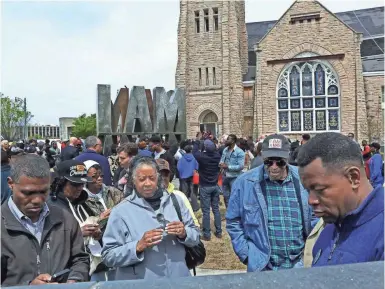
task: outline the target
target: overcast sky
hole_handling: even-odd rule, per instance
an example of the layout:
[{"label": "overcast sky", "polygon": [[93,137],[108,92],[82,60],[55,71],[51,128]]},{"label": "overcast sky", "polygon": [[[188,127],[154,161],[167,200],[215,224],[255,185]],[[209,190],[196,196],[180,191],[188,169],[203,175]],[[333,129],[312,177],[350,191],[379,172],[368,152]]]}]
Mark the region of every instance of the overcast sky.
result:
[{"label": "overcast sky", "polygon": [[[35,117],[33,123],[58,124],[59,117],[76,117],[83,113],[96,113],[96,84],[112,84],[112,98],[115,99],[117,89],[124,86],[142,85],[151,89],[157,86],[163,86],[168,90],[174,88],[174,79],[177,60],[177,31],[179,11],[179,1],[142,1],[106,2],[61,2],[57,1],[47,2],[2,2],[1,27],[1,92],[12,97],[26,97],[29,109]],[[278,19],[294,0],[246,0],[246,22],[253,22]],[[340,1],[336,0],[321,0],[323,4],[333,12],[338,12],[379,6],[383,6],[383,0]]]}]

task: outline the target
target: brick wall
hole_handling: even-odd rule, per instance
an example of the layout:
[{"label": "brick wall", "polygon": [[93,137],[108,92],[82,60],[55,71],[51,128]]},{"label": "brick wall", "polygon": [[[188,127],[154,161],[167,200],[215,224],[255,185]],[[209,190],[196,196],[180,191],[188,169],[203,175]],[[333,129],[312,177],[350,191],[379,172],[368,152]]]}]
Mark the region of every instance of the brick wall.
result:
[{"label": "brick wall", "polygon": [[384,76],[364,76],[364,83],[366,98],[366,106],[368,113],[368,132],[369,141],[373,141],[373,139],[379,139],[383,140],[384,130],[383,115],[383,111],[381,107],[382,89],[384,85]]}]

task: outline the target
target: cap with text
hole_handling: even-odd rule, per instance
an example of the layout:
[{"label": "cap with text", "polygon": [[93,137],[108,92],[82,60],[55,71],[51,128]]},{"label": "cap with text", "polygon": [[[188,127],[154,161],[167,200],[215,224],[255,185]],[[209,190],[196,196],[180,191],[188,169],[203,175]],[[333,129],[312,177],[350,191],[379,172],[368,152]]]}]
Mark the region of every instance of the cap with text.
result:
[{"label": "cap with text", "polygon": [[263,140],[261,155],[262,153],[262,158],[266,159],[267,158],[281,158],[288,159],[289,157],[290,148],[290,144],[286,137],[282,135],[276,134],[274,134],[267,137]]},{"label": "cap with text", "polygon": [[71,182],[78,183],[83,183],[92,182],[92,178],[88,177],[87,175],[87,171],[86,167],[83,162],[82,162],[75,160],[69,160],[61,162],[60,162],[57,167],[57,174],[60,176],[65,178]]}]

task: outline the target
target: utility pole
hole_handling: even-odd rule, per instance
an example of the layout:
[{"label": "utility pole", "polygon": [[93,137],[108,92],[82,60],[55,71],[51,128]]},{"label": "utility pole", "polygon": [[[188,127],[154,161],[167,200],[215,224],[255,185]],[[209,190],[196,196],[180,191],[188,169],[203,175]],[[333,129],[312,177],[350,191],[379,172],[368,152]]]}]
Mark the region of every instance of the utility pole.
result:
[{"label": "utility pole", "polygon": [[24,98],[24,140],[27,140],[28,136],[27,119],[27,109],[26,98]]}]

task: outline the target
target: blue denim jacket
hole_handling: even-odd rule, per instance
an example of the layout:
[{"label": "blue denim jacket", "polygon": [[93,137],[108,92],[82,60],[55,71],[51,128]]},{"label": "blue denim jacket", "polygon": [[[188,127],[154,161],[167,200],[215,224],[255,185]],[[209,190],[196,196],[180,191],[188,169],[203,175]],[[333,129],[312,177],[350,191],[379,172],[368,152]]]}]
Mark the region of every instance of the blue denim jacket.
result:
[{"label": "blue denim jacket", "polygon": [[[270,246],[269,242],[267,221],[268,215],[266,202],[261,189],[260,182],[263,178],[264,164],[239,176],[233,185],[226,216],[226,227],[232,241],[233,249],[239,258],[243,263],[248,257],[247,268],[247,272],[261,271],[265,269],[269,262],[270,258]],[[308,193],[300,183],[301,196],[305,226],[305,235],[307,236],[311,231],[312,224],[316,224],[316,220],[312,221],[312,210],[308,203]],[[298,168],[293,166],[289,166],[292,176],[299,179]]]},{"label": "blue denim jacket", "polygon": [[[241,174],[244,167],[245,158],[245,154],[242,149],[241,149],[236,145],[235,144],[234,150],[231,152],[230,157],[227,163],[228,167],[225,171],[225,176],[230,178],[234,178],[239,176]],[[223,151],[221,158],[220,163],[225,163],[226,157],[229,149],[227,146]]]}]

